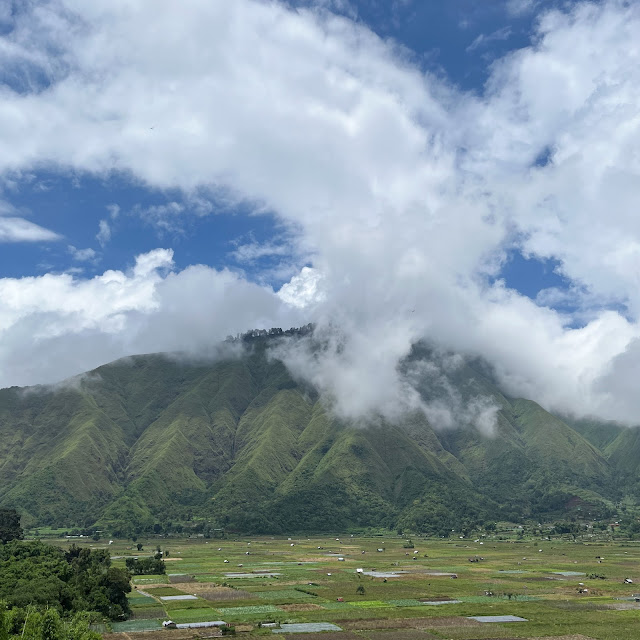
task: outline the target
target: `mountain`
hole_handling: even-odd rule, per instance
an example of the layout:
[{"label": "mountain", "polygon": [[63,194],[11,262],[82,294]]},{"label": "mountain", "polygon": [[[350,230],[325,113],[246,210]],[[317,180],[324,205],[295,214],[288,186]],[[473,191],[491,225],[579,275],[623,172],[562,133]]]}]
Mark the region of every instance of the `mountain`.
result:
[{"label": "mountain", "polygon": [[121,535],[175,529],[186,521],[253,532],[324,531],[383,525],[440,534],[495,518],[552,517],[569,508],[580,508],[595,515],[606,514],[619,494],[620,476],[615,466],[624,465],[626,474],[638,473],[632,452],[640,443],[628,430],[600,438],[595,427],[583,431],[554,416],[531,400],[509,398],[499,390],[485,364],[461,360],[434,379],[432,363],[441,356],[419,344],[403,366],[426,405],[483,403],[495,415],[495,433],[485,433],[463,415],[457,416],[455,428],[435,428],[423,413],[413,413],[392,424],[380,417],[357,425],[340,420],[328,409],[330,403],[314,389],[292,377],[282,362],[269,356],[273,340],[303,339],[255,332],[238,341],[216,358],[194,360],[178,355],[142,355],[120,360],[54,387],[0,389],[0,507],[18,507],[26,524],[95,527]]}]

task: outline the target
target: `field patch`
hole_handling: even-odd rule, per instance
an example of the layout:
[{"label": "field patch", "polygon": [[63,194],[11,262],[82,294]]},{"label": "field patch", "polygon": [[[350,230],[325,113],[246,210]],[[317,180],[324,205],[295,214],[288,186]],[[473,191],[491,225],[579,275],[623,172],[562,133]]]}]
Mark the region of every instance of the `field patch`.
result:
[{"label": "field patch", "polygon": [[328,632],[314,633],[301,633],[287,634],[284,636],[289,640],[364,640],[362,635],[344,631],[334,632],[326,631]]},{"label": "field patch", "polygon": [[132,613],[131,620],[147,620],[163,618],[165,616],[165,612],[162,606],[158,605],[154,606],[137,607],[132,609]]},{"label": "field patch", "polygon": [[352,608],[351,603],[347,602],[328,601],[326,602],[322,602],[321,605],[324,609],[331,610],[338,610],[348,608]]},{"label": "field patch", "polygon": [[221,617],[220,612],[210,608],[198,608],[194,609],[170,610],[169,618],[177,623],[206,622],[219,620]]},{"label": "field patch", "polygon": [[376,608],[387,607],[391,606],[386,602],[378,600],[371,601],[353,601],[349,603],[353,606],[363,608]]},{"label": "field patch", "polygon": [[190,575],[184,574],[172,574],[168,575],[170,584],[177,583],[188,583],[196,581],[195,577]]},{"label": "field patch", "polygon": [[137,585],[165,584],[169,583],[169,579],[167,575],[147,575],[143,576],[133,576],[133,583]]},{"label": "field patch", "polygon": [[524,618],[518,616],[508,615],[487,615],[485,616],[470,616],[469,618],[477,621],[481,623],[486,623],[527,622],[528,620]]},{"label": "field patch", "polygon": [[369,632],[366,637],[370,640],[435,640],[436,636],[417,629],[411,629],[407,630],[379,631]]},{"label": "field patch", "polygon": [[149,631],[161,629],[162,626],[159,620],[128,620],[128,621],[113,623],[111,625],[113,632],[126,632]]},{"label": "field patch", "polygon": [[321,622],[317,623],[302,623],[282,624],[280,629],[273,629],[273,633],[314,633],[330,631],[341,631],[340,627],[331,623],[324,623]]},{"label": "field patch", "polygon": [[151,596],[134,591],[127,596],[128,603],[132,606],[143,604],[152,604],[156,601]]},{"label": "field patch", "polygon": [[155,587],[146,589],[145,592],[155,597],[162,598],[169,596],[179,596],[186,595],[185,593],[173,587]]},{"label": "field patch", "polygon": [[197,585],[189,585],[193,588],[193,592],[198,594],[198,596],[208,601],[218,602],[222,602],[238,600],[245,600],[256,599],[256,595],[250,592],[238,589],[234,589],[227,587],[214,587],[207,584],[199,584]]},{"label": "field patch", "polygon": [[274,600],[282,600],[309,599],[313,597],[309,594],[292,589],[287,589],[283,590],[263,591],[257,592],[253,592],[253,595],[263,599]]},{"label": "field patch", "polygon": [[397,607],[411,607],[420,606],[424,603],[417,599],[397,599],[395,600],[388,600],[386,601],[389,605]]},{"label": "field patch", "polygon": [[290,612],[299,612],[319,610],[325,608],[317,604],[307,603],[299,603],[297,604],[288,604],[280,605],[279,608],[285,611]]},{"label": "field patch", "polygon": [[352,630],[402,629],[410,628],[425,629],[431,628],[466,627],[478,627],[483,626],[478,622],[465,617],[457,616],[454,617],[412,618],[380,619],[342,620],[338,620],[337,623],[344,628]]},{"label": "field patch", "polygon": [[282,613],[281,609],[273,605],[258,605],[254,606],[243,606],[239,607],[217,608],[218,611],[222,617],[234,617],[234,618],[246,616],[267,614],[272,613]]},{"label": "field patch", "polygon": [[538,600],[535,596],[514,594],[510,597],[506,595],[482,596],[462,596],[456,602],[483,604],[498,601],[504,602],[507,601],[528,602]]}]

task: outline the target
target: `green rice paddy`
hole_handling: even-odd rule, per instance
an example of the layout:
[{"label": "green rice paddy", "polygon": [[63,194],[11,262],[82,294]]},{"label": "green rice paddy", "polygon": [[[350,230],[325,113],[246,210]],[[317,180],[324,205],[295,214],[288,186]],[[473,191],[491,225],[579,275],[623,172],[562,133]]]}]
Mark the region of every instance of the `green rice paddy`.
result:
[{"label": "green rice paddy", "polygon": [[[630,596],[640,589],[640,544],[557,540],[512,540],[486,537],[479,541],[412,538],[418,553],[405,549],[406,539],[393,535],[382,537],[300,538],[245,537],[232,540],[176,539],[143,541],[145,550],[167,543],[172,552],[166,563],[168,573],[175,574],[170,587],[167,576],[135,576],[129,600],[133,613],[129,621],[111,624],[112,632],[160,631],[163,619],[181,624],[222,620],[245,627],[247,636],[271,634],[271,630],[258,628],[259,622],[296,623],[333,623],[344,630],[345,637],[389,637],[395,628],[399,638],[423,632],[431,638],[451,639],[520,638],[558,638],[569,636],[598,640],[640,639],[640,605]],[[525,618],[528,622],[480,623],[468,617],[509,615]],[[114,556],[130,555],[132,543],[117,541],[109,549]],[[364,575],[356,569],[373,570],[395,576],[384,578]],[[195,595],[197,599],[162,601],[163,596]],[[227,573],[248,574],[253,577],[228,578]],[[172,630],[162,630],[163,636],[170,640]],[[124,566],[124,560],[114,560],[114,566]],[[100,547],[88,540],[82,544]],[[309,640],[323,635],[308,634]],[[330,631],[332,638],[341,632]]]}]

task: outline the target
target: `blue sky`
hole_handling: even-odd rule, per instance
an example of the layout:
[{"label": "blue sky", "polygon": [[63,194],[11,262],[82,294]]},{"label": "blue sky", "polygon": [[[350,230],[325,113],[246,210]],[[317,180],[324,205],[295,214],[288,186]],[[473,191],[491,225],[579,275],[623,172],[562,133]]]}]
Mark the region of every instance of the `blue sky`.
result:
[{"label": "blue sky", "polygon": [[[250,262],[239,261],[234,253],[238,246],[256,243],[263,244],[278,238],[282,230],[276,218],[269,213],[256,213],[252,204],[228,205],[204,193],[202,197],[211,208],[205,216],[177,189],[163,190],[146,186],[128,172],[111,171],[101,175],[52,167],[46,170],[34,169],[24,176],[15,177],[4,197],[28,220],[60,235],[56,242],[4,243],[0,252],[0,274],[8,278],[69,271],[86,276],[98,274],[107,269],[126,269],[133,264],[135,256],[161,246],[173,247],[175,266],[180,268],[199,263],[221,268],[240,269],[250,277],[278,288],[292,275],[287,270],[277,271],[283,256],[271,256]],[[482,94],[492,63],[509,51],[526,46],[530,42],[532,25],[541,9],[554,3],[538,1],[535,12],[526,3],[480,2],[473,0],[439,0],[431,2],[362,0],[358,2],[329,4],[328,9],[356,20],[385,39],[391,39],[406,48],[414,63],[425,71],[442,77],[465,91]],[[543,288],[562,285],[564,280],[556,273],[559,264],[522,257],[518,251],[511,251],[499,276],[511,287],[533,298]],[[23,91],[26,85],[25,74],[5,74],[5,82],[11,88]],[[111,232],[110,239],[100,242],[98,237],[100,221],[106,221]],[[182,211],[152,214],[149,210],[154,207],[169,207],[176,203],[183,207]],[[46,75],[31,72],[30,81],[42,87],[49,83]],[[315,3],[303,0],[291,4],[303,7],[318,7]],[[116,218],[113,214],[113,205],[118,206]],[[4,31],[11,33],[8,20]]]},{"label": "blue sky", "polygon": [[398,376],[398,364],[417,340],[428,339],[447,351],[483,357],[493,365],[506,393],[537,399],[548,408],[631,421],[640,421],[640,402],[627,381],[640,373],[640,96],[640,4],[623,0],[358,0],[195,0],[173,1],[50,0],[39,4],[18,0],[0,5],[0,386],[53,382],[132,353],[163,351],[209,352],[220,338],[253,328],[316,323],[329,345],[322,357],[299,350],[279,354],[293,371],[333,397],[343,416],[423,407]]}]

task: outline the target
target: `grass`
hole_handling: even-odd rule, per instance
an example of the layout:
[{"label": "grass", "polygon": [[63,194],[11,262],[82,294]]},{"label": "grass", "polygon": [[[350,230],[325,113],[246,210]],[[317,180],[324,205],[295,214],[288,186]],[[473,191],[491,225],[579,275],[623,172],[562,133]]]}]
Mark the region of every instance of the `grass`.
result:
[{"label": "grass", "polygon": [[150,596],[139,593],[137,591],[133,591],[133,592],[129,594],[127,598],[131,606],[137,606],[135,605],[153,603],[155,599]]},{"label": "grass", "polygon": [[173,587],[155,587],[144,590],[148,593],[155,597],[188,595],[183,592]]},{"label": "grass", "polygon": [[254,605],[256,606],[233,607],[220,608],[217,610],[222,616],[226,616],[235,619],[242,618],[246,616],[253,616],[259,614],[261,615],[275,613],[282,613],[282,610],[273,605]]},{"label": "grass", "polygon": [[171,610],[168,617],[172,620],[177,623],[206,622],[220,620],[221,618],[219,611],[211,608],[201,608],[199,609],[183,609]]},{"label": "grass", "polygon": [[393,606],[386,602],[380,601],[355,601],[350,603],[352,606],[356,606],[362,608],[378,608],[382,607]]},{"label": "grass", "polygon": [[292,589],[282,589],[284,590],[262,591],[252,593],[254,595],[264,599],[273,600],[277,601],[281,600],[285,603],[298,600],[308,600],[313,598],[314,596]]},{"label": "grass", "polygon": [[[198,600],[159,602],[133,591],[129,601],[139,617],[113,629],[126,632],[152,627],[168,617],[179,623],[223,620],[252,627],[249,636],[261,635],[256,623],[270,619],[293,622],[332,622],[368,640],[379,629],[397,630],[426,629],[433,638],[460,640],[495,638],[536,638],[578,635],[604,640],[638,637],[639,610],[613,610],[610,606],[629,602],[621,599],[640,589],[640,543],[610,544],[531,540],[520,542],[486,537],[482,546],[472,540],[411,538],[420,552],[418,561],[406,556],[402,537],[388,535],[382,538],[336,536],[319,538],[299,538],[241,537],[212,544],[192,539],[170,541],[172,557],[183,558],[198,582],[140,588],[154,596],[197,593]],[[242,570],[277,569],[281,576],[265,576],[229,581],[221,575],[243,561],[250,541],[252,567]],[[472,625],[467,616],[508,614],[527,618],[527,623]],[[356,568],[384,570],[412,570],[399,578],[386,580],[357,575]],[[129,555],[131,543],[115,541],[113,555]],[[439,606],[426,604],[420,600],[438,601],[448,599],[462,601]],[[431,575],[426,572],[454,572],[458,579]],[[586,576],[559,576],[554,571],[576,571]],[[221,600],[214,604],[204,598],[219,591]],[[482,554],[483,561],[469,564],[468,557]],[[584,582],[589,594],[578,594],[579,582]],[[340,562],[328,552],[340,553],[346,561]],[[301,603],[315,603],[319,608],[294,606]],[[606,579],[589,579],[588,574],[606,575]],[[631,586],[623,583],[627,576],[635,581]],[[240,598],[229,602],[230,593]],[[595,557],[605,556],[601,565]],[[356,593],[361,585],[366,594]],[[375,552],[384,545],[385,553]],[[152,539],[144,545],[155,546]]]},{"label": "grass", "polygon": [[162,583],[169,583],[169,578],[165,575],[146,575],[144,576],[134,576],[132,580],[135,585],[155,584]]},{"label": "grass", "polygon": [[157,620],[129,620],[124,622],[112,623],[111,625],[113,632],[124,632],[147,631],[161,629],[162,627],[161,623]]}]

